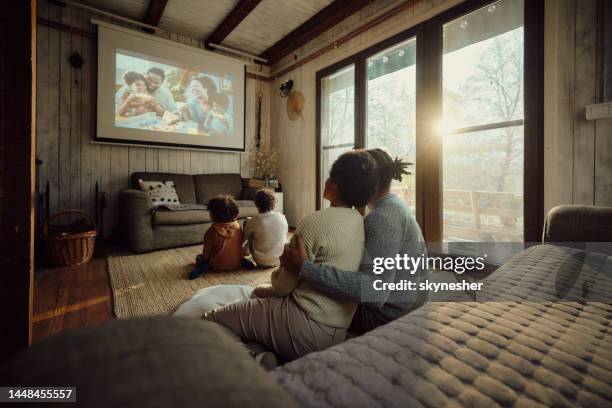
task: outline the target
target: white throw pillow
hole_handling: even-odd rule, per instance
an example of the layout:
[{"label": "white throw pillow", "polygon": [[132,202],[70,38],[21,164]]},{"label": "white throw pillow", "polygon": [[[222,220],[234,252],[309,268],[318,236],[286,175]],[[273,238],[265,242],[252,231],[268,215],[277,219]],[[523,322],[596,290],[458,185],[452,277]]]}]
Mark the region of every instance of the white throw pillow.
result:
[{"label": "white throw pillow", "polygon": [[151,200],[154,205],[181,205],[176,191],[175,185],[173,181],[148,181],[146,182],[139,178],[139,183],[141,190],[145,192],[150,196]]}]

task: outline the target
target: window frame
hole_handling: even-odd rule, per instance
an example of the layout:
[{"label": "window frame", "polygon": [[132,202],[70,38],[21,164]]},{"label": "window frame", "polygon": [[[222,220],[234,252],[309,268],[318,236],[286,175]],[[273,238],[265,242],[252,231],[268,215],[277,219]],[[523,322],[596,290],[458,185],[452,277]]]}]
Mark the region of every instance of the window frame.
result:
[{"label": "window frame", "polygon": [[[321,81],[327,76],[351,64],[355,65],[355,148],[364,148],[366,141],[367,89],[367,58],[397,44],[415,37],[417,42],[416,68],[416,158],[415,181],[416,185],[415,216],[428,243],[442,243],[442,180],[443,146],[435,125],[442,116],[443,97],[442,93],[443,25],[497,1],[493,0],[467,0],[427,20],[318,71],[316,77],[316,209],[322,208],[321,185],[321,128],[322,106]],[[544,177],[544,120],[543,116],[544,106],[544,0],[524,0],[524,120],[524,153],[523,192],[524,242],[540,242],[544,218],[544,201],[543,197]]]}]

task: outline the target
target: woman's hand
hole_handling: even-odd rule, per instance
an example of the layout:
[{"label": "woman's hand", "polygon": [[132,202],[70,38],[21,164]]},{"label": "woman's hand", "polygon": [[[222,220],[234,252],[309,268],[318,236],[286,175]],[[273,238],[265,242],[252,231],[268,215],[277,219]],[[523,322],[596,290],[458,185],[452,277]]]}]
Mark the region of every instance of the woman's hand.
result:
[{"label": "woman's hand", "polygon": [[292,239],[292,244],[285,245],[284,251],[280,258],[281,265],[286,271],[299,276],[299,272],[303,263],[308,257],[308,255],[303,241],[300,235],[296,233]]},{"label": "woman's hand", "polygon": [[274,290],[272,286],[270,285],[263,285],[255,288],[252,293],[250,298],[264,298],[273,297],[274,295]]}]

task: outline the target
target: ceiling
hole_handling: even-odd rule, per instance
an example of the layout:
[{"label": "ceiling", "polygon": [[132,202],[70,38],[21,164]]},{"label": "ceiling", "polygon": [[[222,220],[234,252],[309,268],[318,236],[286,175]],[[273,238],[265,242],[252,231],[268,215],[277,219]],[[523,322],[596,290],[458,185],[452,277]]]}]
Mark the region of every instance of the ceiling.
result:
[{"label": "ceiling", "polygon": [[261,54],[268,48],[291,32],[332,2],[332,0],[264,0],[250,13],[226,39],[223,43],[229,46],[247,50],[256,54]]},{"label": "ceiling", "polygon": [[[232,27],[221,42],[222,45],[238,49],[259,56],[278,42],[286,38],[294,40],[287,36],[314,16],[321,17],[333,0],[175,0],[167,0],[158,24],[161,29],[198,39],[206,40],[233,11],[247,3],[255,6],[237,20],[238,24]],[[113,13],[141,21],[146,21],[147,12],[151,3],[159,2],[163,4],[163,0],[77,0],[83,3]],[[344,0],[338,0],[337,6],[351,3]],[[328,17],[338,19],[337,9],[335,14]],[[356,12],[353,6],[351,12]]]}]

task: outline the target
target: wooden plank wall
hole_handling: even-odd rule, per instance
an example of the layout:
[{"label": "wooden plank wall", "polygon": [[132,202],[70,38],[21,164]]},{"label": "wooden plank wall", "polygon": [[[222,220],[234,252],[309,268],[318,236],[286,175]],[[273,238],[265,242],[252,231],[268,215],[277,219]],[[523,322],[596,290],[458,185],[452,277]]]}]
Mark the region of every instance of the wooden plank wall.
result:
[{"label": "wooden plank wall", "polygon": [[559,204],[575,204],[612,206],[612,119],[586,121],[585,110],[587,105],[601,102],[601,77],[596,68],[602,55],[599,51],[598,40],[598,0],[546,0],[545,45],[545,211]]},{"label": "wooden plank wall", "polygon": [[[37,157],[44,162],[39,169],[38,185],[43,189],[45,182],[49,180],[51,191],[50,210],[52,214],[71,207],[94,214],[94,187],[97,180],[102,190],[106,192],[109,206],[105,213],[105,230],[107,234],[115,225],[117,211],[116,204],[119,190],[128,187],[129,174],[136,171],[171,172],[192,174],[207,173],[240,173],[245,177],[251,174],[248,153],[240,153],[169,149],[150,147],[135,147],[95,144],[91,143],[95,130],[96,51],[97,47],[95,39],[38,24],[37,48],[37,61],[39,68],[37,78],[38,105],[37,114]],[[262,136],[265,143],[269,138],[269,83],[247,78],[246,122],[247,152],[254,144],[256,113],[256,95],[260,92],[264,94]],[[38,7],[38,17],[91,32],[94,28],[90,21],[92,17],[104,20],[105,18],[80,9],[51,5],[46,1],[40,1]],[[70,68],[68,57],[74,52],[79,52],[86,61],[82,70]],[[201,42],[181,35],[164,33],[166,38],[182,43],[202,47]]]}]

